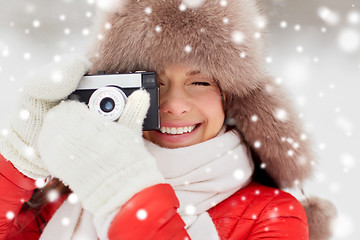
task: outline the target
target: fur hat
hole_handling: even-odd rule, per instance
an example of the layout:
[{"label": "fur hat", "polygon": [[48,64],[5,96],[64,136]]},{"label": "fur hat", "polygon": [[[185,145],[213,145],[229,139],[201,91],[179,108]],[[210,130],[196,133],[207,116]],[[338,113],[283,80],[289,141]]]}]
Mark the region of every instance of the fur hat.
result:
[{"label": "fur hat", "polygon": [[225,104],[227,123],[238,129],[260,162],[256,163],[281,188],[301,186],[304,180],[310,177],[314,161],[310,144],[295,112],[283,89],[274,82],[265,69],[266,64],[265,35],[265,20],[258,7],[256,1],[250,0],[130,0],[100,0],[101,9],[97,26],[97,30],[99,39],[92,50],[90,59],[93,63],[93,67],[90,73],[95,73],[99,70],[103,70],[109,73],[143,70],[160,72],[168,63],[187,63],[213,78],[216,79],[226,99]]}]

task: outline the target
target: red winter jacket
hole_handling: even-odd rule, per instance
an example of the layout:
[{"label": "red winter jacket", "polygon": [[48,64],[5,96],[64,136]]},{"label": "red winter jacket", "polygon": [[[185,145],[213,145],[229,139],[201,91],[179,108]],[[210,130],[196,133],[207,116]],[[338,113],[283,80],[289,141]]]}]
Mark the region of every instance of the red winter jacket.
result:
[{"label": "red winter jacket", "polygon": [[[218,232],[220,239],[233,240],[282,239],[296,240],[308,239],[308,226],[305,212],[301,204],[289,194],[282,191],[255,183],[251,183],[208,211]],[[184,227],[184,223],[176,210],[180,205],[171,186],[167,184],[159,184],[143,190],[132,197],[122,208],[113,220],[108,232],[109,240],[143,239],[170,240],[190,239]],[[26,177],[16,170],[11,163],[7,161],[0,154],[0,239],[28,240],[39,239],[40,235],[39,224],[42,229],[40,218],[31,212],[21,212],[20,210],[24,202],[30,199],[34,189],[34,181]],[[67,196],[63,196],[56,201],[45,206],[40,214],[42,218],[48,221]],[[147,210],[147,219],[140,220],[135,216],[139,209]]]}]

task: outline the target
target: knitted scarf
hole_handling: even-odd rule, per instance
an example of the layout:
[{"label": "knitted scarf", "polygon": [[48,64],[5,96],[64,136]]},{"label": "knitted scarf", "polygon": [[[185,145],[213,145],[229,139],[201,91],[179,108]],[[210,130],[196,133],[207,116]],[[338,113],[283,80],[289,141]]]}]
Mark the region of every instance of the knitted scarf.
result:
[{"label": "knitted scarf", "polygon": [[[206,211],[224,200],[249,183],[253,170],[253,164],[245,146],[240,141],[240,139],[235,132],[230,131],[225,133],[220,134],[216,137],[207,141],[188,147],[173,149],[168,149],[160,147],[146,140],[145,145],[151,154],[156,158],[158,167],[168,183],[173,187],[180,203],[180,207],[178,211],[186,224],[187,230],[192,240],[203,239],[219,239],[215,227]],[[96,240],[97,237],[94,226],[90,226],[92,222],[92,215],[87,211],[82,209],[80,203],[72,203],[66,200],[49,222],[40,239],[45,240],[78,240],[83,239]]]}]

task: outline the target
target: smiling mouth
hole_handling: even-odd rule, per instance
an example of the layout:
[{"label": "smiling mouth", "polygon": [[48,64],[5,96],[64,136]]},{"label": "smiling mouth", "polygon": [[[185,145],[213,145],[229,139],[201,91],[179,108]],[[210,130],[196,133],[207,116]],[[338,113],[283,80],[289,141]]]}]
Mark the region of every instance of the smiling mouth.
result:
[{"label": "smiling mouth", "polygon": [[161,127],[160,130],[163,134],[176,135],[184,134],[185,133],[189,133],[193,131],[199,124],[196,124],[192,126],[178,127]]}]

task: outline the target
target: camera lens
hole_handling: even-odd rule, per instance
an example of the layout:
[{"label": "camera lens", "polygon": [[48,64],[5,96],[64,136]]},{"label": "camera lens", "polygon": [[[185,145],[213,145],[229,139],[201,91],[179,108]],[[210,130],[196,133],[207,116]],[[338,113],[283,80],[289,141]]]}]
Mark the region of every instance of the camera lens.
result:
[{"label": "camera lens", "polygon": [[102,99],[100,103],[100,107],[102,111],[107,113],[113,111],[113,110],[115,107],[115,103],[113,99],[111,98],[106,98]]},{"label": "camera lens", "polygon": [[115,121],[120,117],[125,106],[127,97],[125,93],[120,89],[116,87],[109,86],[105,87],[102,87],[95,90],[90,97],[88,105],[90,109],[100,115],[105,117],[110,120]]}]

